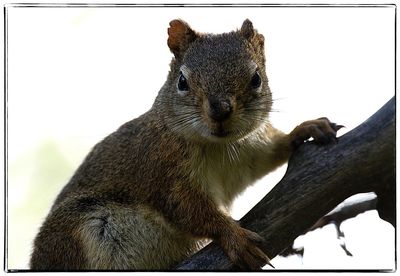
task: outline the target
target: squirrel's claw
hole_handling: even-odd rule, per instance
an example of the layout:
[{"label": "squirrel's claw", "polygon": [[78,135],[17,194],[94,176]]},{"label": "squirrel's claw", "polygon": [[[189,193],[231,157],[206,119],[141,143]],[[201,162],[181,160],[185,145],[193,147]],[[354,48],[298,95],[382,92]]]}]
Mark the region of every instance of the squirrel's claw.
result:
[{"label": "squirrel's claw", "polygon": [[329,121],[329,119],[323,117],[315,120],[306,121],[298,126],[289,134],[291,142],[292,147],[296,148],[310,138],[314,139],[315,143],[320,144],[324,144],[337,143],[339,139],[336,137],[337,131],[344,127],[343,125],[339,125],[335,123]]},{"label": "squirrel's claw", "polygon": [[218,241],[225,252],[229,257],[237,269],[244,271],[256,271],[261,270],[263,266],[267,264],[271,265],[269,257],[262,251],[258,245],[263,243],[264,239],[256,233],[244,228],[239,227],[235,227],[234,231],[229,235],[225,235]]},{"label": "squirrel's claw", "polygon": [[343,125],[339,125],[335,123],[330,122],[330,127],[336,131],[336,132],[342,128],[346,127]]},{"label": "squirrel's claw", "polygon": [[340,130],[341,128],[345,128],[345,126],[343,125],[336,125],[335,128],[336,131]]}]

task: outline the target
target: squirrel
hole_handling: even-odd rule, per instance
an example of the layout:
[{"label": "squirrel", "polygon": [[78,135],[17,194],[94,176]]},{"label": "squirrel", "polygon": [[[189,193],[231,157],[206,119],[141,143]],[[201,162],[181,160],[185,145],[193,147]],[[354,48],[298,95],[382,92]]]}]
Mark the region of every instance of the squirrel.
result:
[{"label": "squirrel", "polygon": [[94,147],[59,194],[34,241],[30,264],[32,270],[46,271],[85,270],[164,270],[171,269],[198,250],[207,239],[216,242],[239,269],[256,270],[269,263],[269,257],[260,248],[263,239],[256,233],[242,227],[230,217],[227,211],[234,198],[248,186],[286,162],[297,147],[312,137],[317,144],[324,144],[336,141],[336,132],[341,127],[324,118],[303,122],[287,135],[270,124],[269,115],[273,101],[266,73],[264,47],[264,36],[257,31],[250,20],[246,19],[240,29],[223,34],[209,34],[195,31],[183,20],[175,19],[170,22],[167,44],[173,55],[167,80],[160,90],[151,109],[139,117],[124,124]]}]

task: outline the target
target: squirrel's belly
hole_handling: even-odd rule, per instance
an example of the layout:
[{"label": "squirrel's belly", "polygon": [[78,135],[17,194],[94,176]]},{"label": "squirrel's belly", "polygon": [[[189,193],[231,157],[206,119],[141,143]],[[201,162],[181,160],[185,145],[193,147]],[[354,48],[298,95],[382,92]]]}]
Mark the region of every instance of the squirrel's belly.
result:
[{"label": "squirrel's belly", "polygon": [[256,181],[258,174],[255,164],[259,162],[257,156],[261,154],[254,150],[255,146],[249,146],[244,144],[239,146],[234,147],[235,149],[230,149],[226,146],[216,147],[210,149],[202,150],[193,155],[191,164],[192,174],[192,181],[206,187],[205,190],[209,192],[212,197],[217,204],[229,208],[234,198],[250,185]]},{"label": "squirrel's belly", "polygon": [[84,223],[79,232],[80,237],[84,240],[85,248],[89,269],[146,270],[165,269],[169,269],[186,258],[197,249],[197,245],[196,240],[172,228],[163,218],[160,214],[146,206],[139,206],[134,209],[118,206],[108,206],[103,209],[96,211],[96,214],[91,214]]},{"label": "squirrel's belly", "polygon": [[247,187],[254,182],[254,178],[250,169],[246,168],[248,164],[243,164],[240,166],[229,166],[229,165],[218,168],[214,167],[210,167],[206,168],[203,174],[202,178],[199,177],[203,183],[202,184],[207,186],[209,192],[214,199],[217,204],[229,208],[234,198],[239,194]]}]

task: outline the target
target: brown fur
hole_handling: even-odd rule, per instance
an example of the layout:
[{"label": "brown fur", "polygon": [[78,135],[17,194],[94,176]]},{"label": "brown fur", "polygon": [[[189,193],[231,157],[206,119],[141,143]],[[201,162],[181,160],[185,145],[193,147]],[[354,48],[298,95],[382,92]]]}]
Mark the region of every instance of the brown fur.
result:
[{"label": "brown fur", "polygon": [[[34,243],[34,249],[31,260],[31,270],[146,270],[169,269],[196,251],[204,240],[212,239],[218,243],[234,263],[245,269],[258,269],[269,261],[265,253],[256,246],[262,239],[255,233],[240,227],[226,212],[234,198],[249,185],[286,161],[295,147],[312,136],[319,142],[325,142],[336,135],[336,126],[324,118],[303,123],[288,136],[272,127],[268,120],[272,99],[265,71],[264,38],[253,27],[248,19],[238,31],[220,35],[207,35],[194,32],[186,22],[175,20],[170,23],[168,44],[175,57],[171,63],[171,71],[151,110],[140,117],[125,124],[94,147],[57,198]],[[187,80],[189,91],[178,91],[177,82],[182,73]],[[232,109],[228,117],[217,121],[209,116]],[[255,87],[249,85],[256,74],[260,76],[262,85]]]}]

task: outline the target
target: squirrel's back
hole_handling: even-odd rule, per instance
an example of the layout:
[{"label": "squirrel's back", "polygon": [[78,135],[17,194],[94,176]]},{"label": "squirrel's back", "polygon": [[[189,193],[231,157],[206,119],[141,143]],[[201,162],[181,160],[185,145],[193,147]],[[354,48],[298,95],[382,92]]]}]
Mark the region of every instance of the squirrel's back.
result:
[{"label": "squirrel's back", "polygon": [[[171,134],[154,111],[150,111],[135,119],[124,124],[114,132],[95,145],[57,198],[53,207],[57,205],[72,194],[95,193],[103,193],[114,200],[122,200],[126,197],[133,198],[147,198],[150,191],[149,187],[156,188],[168,184],[168,175],[176,177],[184,172],[182,165],[187,157],[187,142],[173,134]],[[163,183],[153,184],[163,179]]]}]

